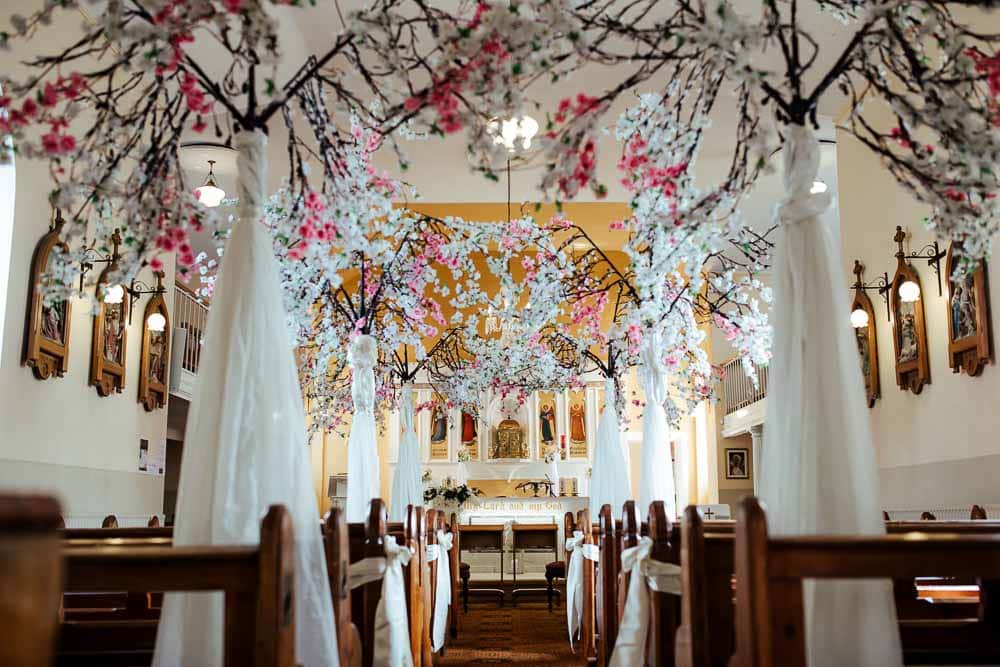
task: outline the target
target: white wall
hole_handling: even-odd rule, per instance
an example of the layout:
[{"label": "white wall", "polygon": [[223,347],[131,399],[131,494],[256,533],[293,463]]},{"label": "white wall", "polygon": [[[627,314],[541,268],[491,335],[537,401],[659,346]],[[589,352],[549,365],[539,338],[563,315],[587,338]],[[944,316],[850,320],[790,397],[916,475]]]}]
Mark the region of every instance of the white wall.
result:
[{"label": "white wall", "polygon": [[[1000,490],[992,482],[1000,472],[1000,418],[995,401],[1000,392],[1000,369],[990,364],[978,379],[951,372],[947,357],[947,306],[944,298],[938,295],[935,275],[925,262],[912,262],[921,279],[931,376],[931,382],[918,396],[896,387],[891,326],[886,318],[884,302],[873,293],[882,397],[870,411],[873,434],[879,464],[883,505],[887,507],[935,507],[993,503],[1000,500]],[[891,281],[896,265],[893,235],[896,224],[910,232],[909,249],[915,251],[934,239],[921,222],[928,210],[914,202],[866,148],[843,132],[839,134],[840,200],[845,270],[850,279],[854,258],[864,262],[868,281],[887,270]],[[989,266],[989,293],[1000,294],[999,271]],[[1000,304],[992,303],[993,336],[1000,330]],[[875,111],[874,102],[867,107]]]},{"label": "white wall", "polygon": [[[98,523],[102,514],[145,515],[162,511],[162,476],[137,473],[139,438],[147,439],[154,459],[165,446],[166,408],[147,414],[137,401],[142,315],[146,299],[139,301],[127,337],[127,371],[124,392],[102,399],[88,384],[92,318],[85,302],[74,302],[70,331],[70,356],[68,372],[63,378],[37,381],[29,369],[20,365],[30,263],[34,245],[47,230],[51,212],[47,199],[50,183],[46,163],[18,160],[17,183],[10,269],[6,286],[6,317],[1,330],[3,353],[0,357],[0,491],[17,488],[43,490],[60,495],[67,516],[93,515]],[[72,12],[56,12],[59,17],[50,35],[67,39],[79,29],[80,16]],[[16,62],[31,54],[22,50],[0,54],[0,71],[21,75]],[[28,13],[38,3],[16,0],[7,10]],[[172,303],[172,268],[168,266],[168,305]],[[148,274],[140,277],[148,283],[152,282]]]}]

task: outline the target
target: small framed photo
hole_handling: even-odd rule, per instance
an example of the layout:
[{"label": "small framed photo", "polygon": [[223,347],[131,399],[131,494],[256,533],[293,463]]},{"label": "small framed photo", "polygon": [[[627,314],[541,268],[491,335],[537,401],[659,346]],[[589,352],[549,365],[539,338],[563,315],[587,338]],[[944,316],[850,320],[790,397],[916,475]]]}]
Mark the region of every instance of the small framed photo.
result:
[{"label": "small framed photo", "polygon": [[728,448],[725,450],[726,458],[726,479],[749,479],[749,449],[745,448]]}]

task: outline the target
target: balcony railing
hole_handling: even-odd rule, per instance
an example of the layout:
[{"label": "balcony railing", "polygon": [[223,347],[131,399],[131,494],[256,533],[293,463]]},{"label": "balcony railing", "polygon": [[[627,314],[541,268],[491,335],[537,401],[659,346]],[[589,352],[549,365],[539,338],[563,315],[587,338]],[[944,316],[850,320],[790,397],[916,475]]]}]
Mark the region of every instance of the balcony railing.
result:
[{"label": "balcony railing", "polygon": [[206,328],[208,315],[208,303],[196,296],[188,289],[177,283],[175,288],[174,301],[174,327],[184,329],[187,334],[184,344],[182,359],[182,369],[192,373],[198,373],[202,344]]},{"label": "balcony railing", "polygon": [[724,373],[723,385],[725,397],[726,413],[728,415],[746,407],[766,397],[768,382],[768,366],[756,366],[758,383],[756,387],[752,380],[746,373],[740,358],[735,358],[730,360],[723,365]]}]

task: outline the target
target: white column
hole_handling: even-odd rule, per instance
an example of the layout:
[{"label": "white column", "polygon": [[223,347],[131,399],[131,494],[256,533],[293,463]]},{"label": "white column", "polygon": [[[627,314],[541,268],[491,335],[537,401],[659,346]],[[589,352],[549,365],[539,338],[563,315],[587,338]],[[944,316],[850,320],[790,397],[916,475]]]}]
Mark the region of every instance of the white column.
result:
[{"label": "white column", "polygon": [[751,467],[753,478],[753,487],[755,496],[758,495],[758,483],[760,472],[759,466],[762,461],[763,440],[764,424],[757,424],[750,427],[750,433],[752,440],[752,462]]}]

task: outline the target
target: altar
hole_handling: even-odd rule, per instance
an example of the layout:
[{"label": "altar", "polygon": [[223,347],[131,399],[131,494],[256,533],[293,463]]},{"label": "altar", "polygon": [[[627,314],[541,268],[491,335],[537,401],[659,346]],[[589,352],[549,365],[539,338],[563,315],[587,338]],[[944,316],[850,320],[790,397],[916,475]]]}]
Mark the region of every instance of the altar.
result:
[{"label": "altar", "polygon": [[[468,504],[459,517],[459,523],[467,525],[503,525],[503,548],[499,558],[495,551],[463,553],[462,558],[469,563],[472,580],[537,580],[543,578],[545,565],[557,558],[561,558],[564,552],[564,516],[566,512],[576,513],[589,505],[588,497],[482,497]],[[528,525],[550,524],[556,527],[555,556],[551,549],[542,547],[519,549],[516,558],[514,552],[514,524]],[[503,565],[502,576],[499,568],[502,561]]]}]

